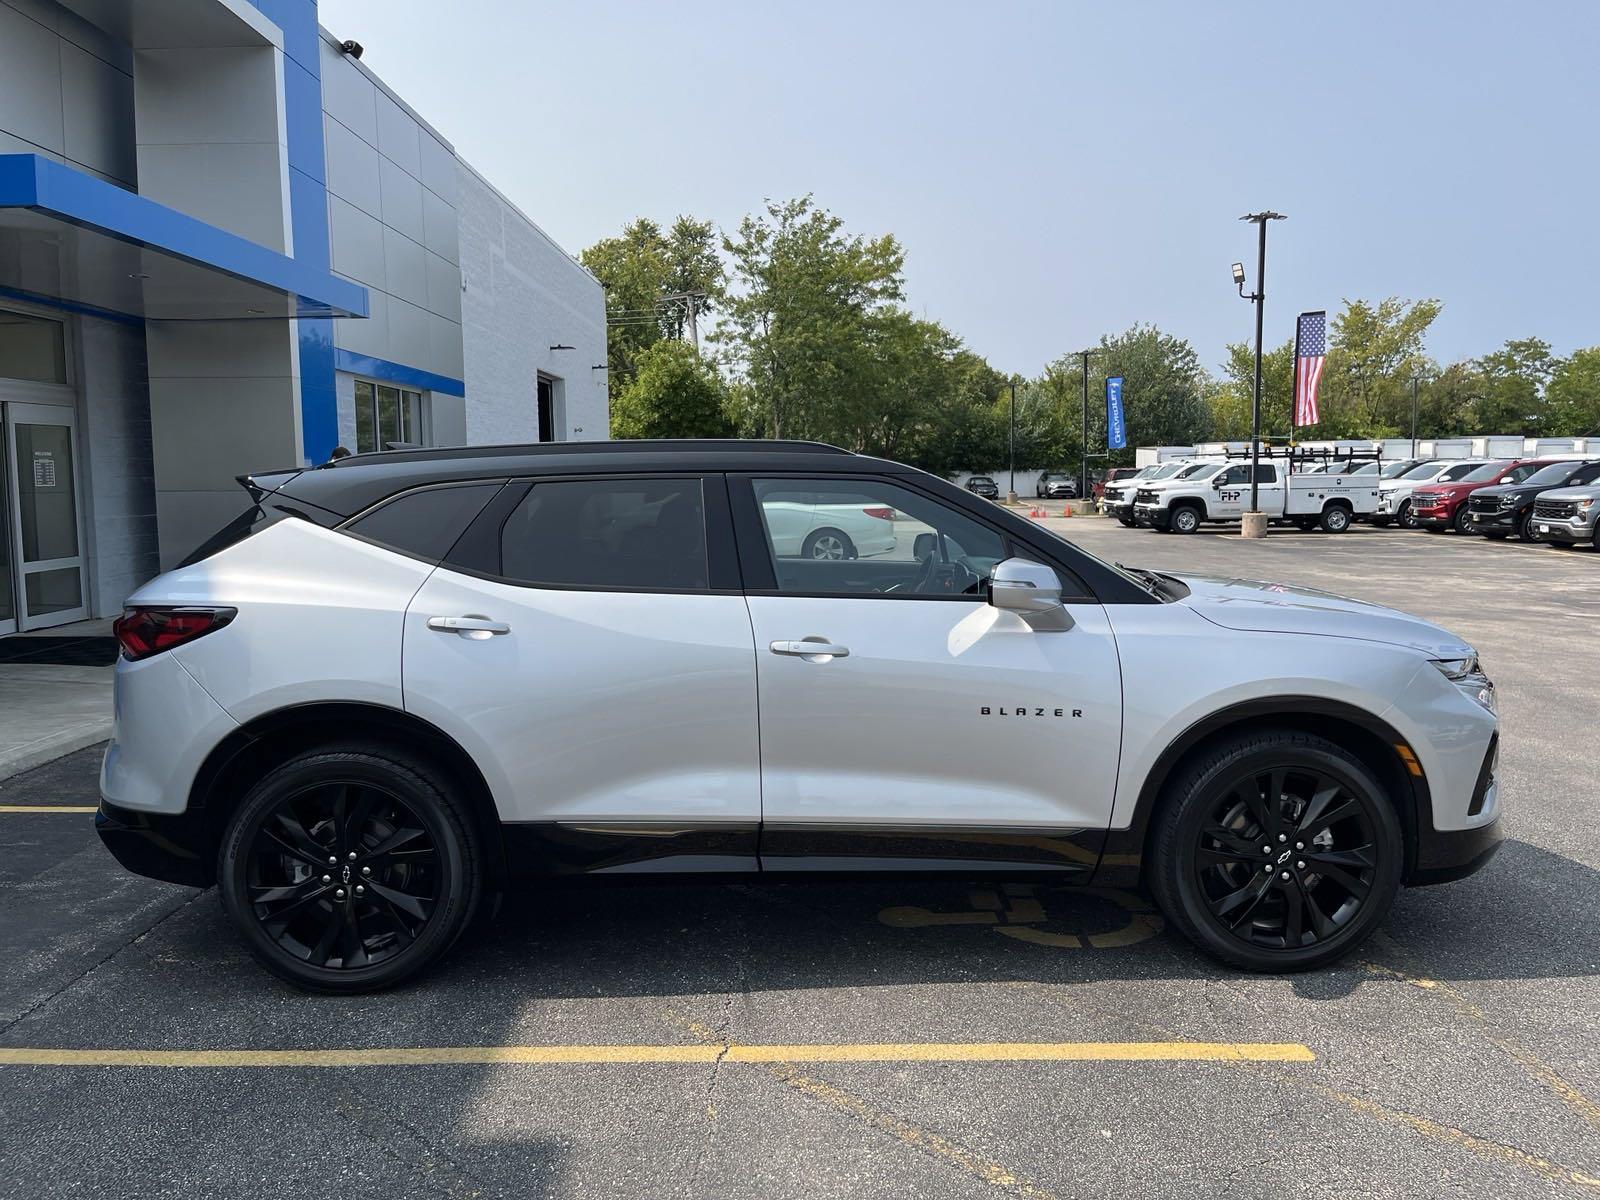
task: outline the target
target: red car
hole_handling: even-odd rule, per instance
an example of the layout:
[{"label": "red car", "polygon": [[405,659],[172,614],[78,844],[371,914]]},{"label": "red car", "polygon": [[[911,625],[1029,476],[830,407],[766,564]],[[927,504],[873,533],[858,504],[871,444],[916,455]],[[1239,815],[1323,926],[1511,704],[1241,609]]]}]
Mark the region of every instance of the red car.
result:
[{"label": "red car", "polygon": [[1419,486],[1411,497],[1411,510],[1418,526],[1436,534],[1453,528],[1459,533],[1473,533],[1467,500],[1471,493],[1486,487],[1519,482],[1548,463],[1540,460],[1496,460],[1487,462],[1453,482],[1438,482]]},{"label": "red car", "polygon": [[1103,477],[1094,483],[1092,487],[1092,493],[1095,500],[1101,499],[1107,483],[1133,476],[1141,469],[1137,467],[1114,467],[1106,471]]}]

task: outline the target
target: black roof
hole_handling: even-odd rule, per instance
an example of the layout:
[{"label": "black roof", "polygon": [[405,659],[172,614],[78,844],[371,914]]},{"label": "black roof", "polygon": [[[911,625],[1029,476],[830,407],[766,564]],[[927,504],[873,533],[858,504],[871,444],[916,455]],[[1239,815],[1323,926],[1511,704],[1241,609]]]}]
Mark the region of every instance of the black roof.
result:
[{"label": "black roof", "polygon": [[848,473],[865,469],[877,472],[914,473],[917,468],[857,454],[832,445],[810,441],[711,439],[641,439],[637,440],[516,444],[397,450],[352,455],[311,468],[253,474],[240,480],[255,493],[278,492],[281,496],[343,516],[350,516],[397,492],[424,485],[465,480],[565,474],[654,471],[802,470],[808,472]]}]

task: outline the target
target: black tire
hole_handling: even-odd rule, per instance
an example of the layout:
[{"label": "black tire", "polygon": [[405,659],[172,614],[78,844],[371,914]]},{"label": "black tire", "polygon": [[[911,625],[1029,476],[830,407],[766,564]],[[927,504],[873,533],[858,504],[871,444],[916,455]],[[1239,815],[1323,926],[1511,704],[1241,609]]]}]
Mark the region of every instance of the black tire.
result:
[{"label": "black tire", "polygon": [[1332,534],[1341,534],[1348,530],[1351,518],[1350,510],[1342,504],[1334,503],[1324,508],[1319,521],[1320,527],[1324,532]]},{"label": "black tire", "polygon": [[416,974],[444,954],[470,924],[482,889],[482,858],[467,814],[427,763],[383,746],[340,746],[306,751],[270,771],[248,792],[229,821],[220,846],[217,877],[221,903],[257,960],[275,975],[308,990],[335,993],[365,992],[392,986]]},{"label": "black tire", "polygon": [[1577,543],[1563,540],[1555,540],[1553,539],[1542,544],[1565,549],[1572,549],[1576,547]]},{"label": "black tire", "polygon": [[851,538],[841,530],[828,527],[812,531],[807,535],[802,545],[802,556],[813,559],[834,560],[854,559],[858,557],[856,548]]},{"label": "black tire", "polygon": [[1182,534],[1191,534],[1197,530],[1201,522],[1201,511],[1191,505],[1184,504],[1172,510],[1167,520],[1166,525],[1172,532]]},{"label": "black tire", "polygon": [[1528,511],[1522,514],[1517,521],[1517,537],[1525,543],[1537,540],[1533,535],[1531,526],[1532,518],[1532,511],[1531,506]]},{"label": "black tire", "polygon": [[1148,883],[1167,920],[1204,952],[1228,964],[1254,971],[1278,972],[1310,969],[1335,961],[1362,943],[1383,921],[1399,887],[1404,849],[1403,831],[1393,805],[1380,784],[1357,757],[1325,739],[1297,731],[1268,728],[1224,740],[1192,757],[1169,782],[1154,825]]},{"label": "black tire", "polygon": [[1463,536],[1470,536],[1476,532],[1472,523],[1470,509],[1464,502],[1457,510],[1453,519],[1453,526],[1456,533]]},{"label": "black tire", "polygon": [[1129,517],[1118,517],[1119,522],[1125,527],[1132,528],[1137,527],[1137,522],[1133,519]]},{"label": "black tire", "polygon": [[1418,522],[1412,511],[1410,500],[1403,500],[1400,508],[1396,514],[1396,522],[1403,528],[1410,530],[1418,529]]}]

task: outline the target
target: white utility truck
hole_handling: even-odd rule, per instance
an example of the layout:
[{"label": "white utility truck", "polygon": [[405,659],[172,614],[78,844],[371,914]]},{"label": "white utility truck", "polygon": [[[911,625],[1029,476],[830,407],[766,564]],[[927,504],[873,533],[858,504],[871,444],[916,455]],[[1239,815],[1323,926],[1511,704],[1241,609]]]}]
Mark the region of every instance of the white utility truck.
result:
[{"label": "white utility truck", "polygon": [[[1257,468],[1258,508],[1272,520],[1286,521],[1308,531],[1316,527],[1331,533],[1343,533],[1357,515],[1371,515],[1377,508],[1379,490],[1377,474],[1360,475],[1292,472],[1288,460],[1262,460]],[[1239,521],[1251,505],[1251,463],[1231,464],[1204,477],[1168,481],[1164,487],[1137,489],[1133,500],[1135,522],[1166,532],[1192,533],[1204,522]]]}]

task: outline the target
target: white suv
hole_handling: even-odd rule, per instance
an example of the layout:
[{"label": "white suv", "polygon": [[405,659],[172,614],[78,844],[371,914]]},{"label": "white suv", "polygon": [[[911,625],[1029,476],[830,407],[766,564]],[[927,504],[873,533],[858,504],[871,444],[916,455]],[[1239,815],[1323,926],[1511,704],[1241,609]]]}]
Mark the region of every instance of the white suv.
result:
[{"label": "white suv", "polygon": [[[114,733],[104,758],[98,831],[114,855],[137,873],[218,889],[245,942],[268,969],[305,987],[346,992],[392,984],[434,960],[461,934],[485,892],[554,877],[689,874],[741,880],[852,872],[943,872],[1147,887],[1175,926],[1209,954],[1247,969],[1290,970],[1326,963],[1359,943],[1382,921],[1399,885],[1457,878],[1478,868],[1499,845],[1494,692],[1469,646],[1423,619],[1319,592],[1116,568],[999,507],[919,470],[804,442],[632,442],[385,452],[248,479],[251,507],[185,564],[138,590],[120,621]],[[872,556],[817,555],[776,530],[794,503],[863,511],[894,538]]]}]

